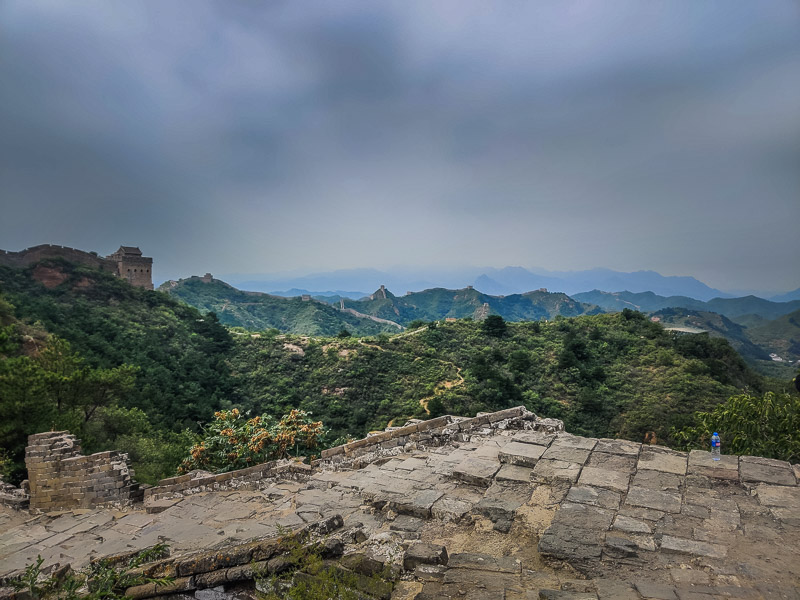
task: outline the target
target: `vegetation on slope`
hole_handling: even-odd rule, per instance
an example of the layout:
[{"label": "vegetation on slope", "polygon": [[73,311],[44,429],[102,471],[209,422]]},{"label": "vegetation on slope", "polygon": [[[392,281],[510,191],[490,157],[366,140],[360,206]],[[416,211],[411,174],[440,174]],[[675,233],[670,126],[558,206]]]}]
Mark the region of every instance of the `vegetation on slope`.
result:
[{"label": "vegetation on slope", "polygon": [[0,357],[0,446],[9,451],[15,473],[21,473],[25,435],[52,429],[69,429],[82,438],[85,452],[114,448],[129,452],[142,481],[150,481],[172,473],[192,441],[183,432],[209,420],[215,410],[229,407],[236,397],[226,360],[234,347],[230,333],[213,318],[157,292],[135,288],[110,274],[52,259],[26,269],[0,268],[0,291],[5,299]]},{"label": "vegetation on slope", "polygon": [[344,299],[345,306],[366,314],[396,321],[404,325],[416,320],[440,320],[448,317],[457,318],[479,318],[491,314],[502,316],[506,320],[514,321],[551,319],[557,316],[575,316],[602,312],[598,307],[577,302],[565,294],[537,291],[506,296],[491,296],[471,288],[452,290],[441,288],[434,288],[420,292],[411,293],[401,297],[397,297],[387,290],[378,290],[369,298],[358,300]]},{"label": "vegetation on slope", "polygon": [[139,289],[109,275],[55,260],[26,269],[0,268],[0,290],[7,301],[0,313],[0,421],[4,422],[0,442],[20,469],[24,435],[53,428],[68,428],[83,439],[86,452],[115,448],[130,452],[139,479],[148,482],[173,473],[195,439],[201,423],[211,422],[214,412],[239,407],[243,414],[280,416],[301,408],[323,422],[333,436],[357,437],[392,422],[447,413],[465,415],[522,404],[542,415],[565,419],[568,431],[596,436],[618,436],[636,440],[653,430],[662,443],[673,443],[672,431],[692,425],[695,411],[708,411],[744,389],[759,394],[766,390],[765,380],[753,373],[725,340],[702,335],[672,335],[637,311],[554,319],[550,322],[507,323],[496,314],[482,322],[467,321],[419,326],[405,333],[367,338],[289,336],[274,329],[255,334],[232,335],[211,313],[204,314],[162,293]]},{"label": "vegetation on slope", "polygon": [[[404,334],[370,341],[353,339],[315,340],[272,334],[239,339],[232,367],[245,408],[280,414],[290,407],[306,409],[330,427],[333,435],[355,435],[412,417],[449,413],[467,415],[524,404],[539,414],[564,419],[569,431],[596,436],[619,436],[640,441],[646,431],[655,431],[661,441],[670,442],[670,428],[690,425],[694,411],[709,410],[743,388],[762,391],[765,382],[751,371],[725,340],[701,336],[675,336],[637,312],[627,311],[617,314],[562,318],[550,323],[507,323],[502,333],[475,322],[462,321],[421,328]],[[288,347],[302,345],[302,355]]]},{"label": "vegetation on slope", "polygon": [[685,327],[699,329],[708,332],[711,337],[722,337],[728,340],[735,350],[746,359],[752,361],[769,360],[769,355],[765,350],[755,344],[750,340],[744,327],[719,314],[705,311],[698,311],[680,308],[666,308],[649,315],[656,318],[666,327]]},{"label": "vegetation on slope", "polygon": [[763,299],[752,295],[738,298],[715,298],[707,302],[684,296],[661,296],[652,292],[643,292],[637,293],[625,291],[617,292],[594,291],[574,294],[573,298],[579,301],[595,304],[608,311],[619,311],[626,308],[648,312],[674,307],[700,311],[714,312],[733,319],[746,315],[756,315],[766,319],[773,319],[800,309],[800,300],[785,302],[776,302]]},{"label": "vegetation on slope", "polygon": [[725,453],[730,454],[763,456],[797,463],[800,459],[800,396],[795,394],[766,392],[763,396],[743,394],[730,397],[727,401],[708,412],[697,412],[693,425],[675,434],[677,441],[684,442],[687,447],[707,448],[713,432],[721,432]]},{"label": "vegetation on slope", "polygon": [[242,291],[214,278],[208,283],[198,276],[182,280],[166,282],[158,289],[206,313],[213,311],[223,325],[242,327],[253,332],[273,328],[280,331],[303,335],[332,336],[345,329],[355,335],[375,335],[384,332],[397,333],[401,328],[389,323],[383,323],[341,311],[327,303],[312,299],[305,301],[300,297],[286,298],[255,292]]},{"label": "vegetation on slope", "polygon": [[771,321],[764,322],[747,328],[745,332],[749,339],[786,360],[792,362],[800,360],[800,309]]}]

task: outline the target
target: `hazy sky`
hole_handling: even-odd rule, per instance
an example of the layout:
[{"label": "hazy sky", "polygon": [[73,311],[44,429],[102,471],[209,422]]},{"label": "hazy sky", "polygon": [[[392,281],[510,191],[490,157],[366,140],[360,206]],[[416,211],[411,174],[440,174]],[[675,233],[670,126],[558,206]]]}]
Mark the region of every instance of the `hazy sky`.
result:
[{"label": "hazy sky", "polygon": [[156,280],[202,273],[267,272],[403,265],[522,265],[564,270],[602,266],[622,270],[653,269],[668,275],[693,275],[715,287],[785,290],[800,286],[800,6],[795,0],[532,2],[441,1],[353,2],[244,1],[0,0],[0,248],[15,250],[47,241],[107,253],[121,244],[138,245],[155,260]]}]

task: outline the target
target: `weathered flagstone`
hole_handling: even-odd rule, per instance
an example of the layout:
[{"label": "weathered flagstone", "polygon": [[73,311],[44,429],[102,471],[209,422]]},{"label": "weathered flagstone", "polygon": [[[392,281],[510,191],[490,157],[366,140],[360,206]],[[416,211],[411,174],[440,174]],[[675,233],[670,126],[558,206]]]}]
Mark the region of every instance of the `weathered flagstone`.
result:
[{"label": "weathered flagstone", "polygon": [[679,476],[669,473],[653,470],[642,470],[637,472],[633,479],[632,484],[634,486],[675,493],[679,492],[682,480]]},{"label": "weathered flagstone", "polygon": [[663,535],[660,546],[663,551],[690,554],[690,555],[711,557],[716,558],[724,558],[727,554],[727,547],[720,544],[715,544]]},{"label": "weathered flagstone", "polygon": [[597,439],[573,435],[568,433],[561,433],[551,445],[557,445],[564,448],[569,447],[577,449],[589,450],[589,451],[593,450],[597,443]]},{"label": "weathered flagstone", "polygon": [[679,453],[665,449],[655,448],[642,450],[637,465],[637,470],[648,469],[684,476],[687,471],[687,455],[684,453]]},{"label": "weathered flagstone", "polygon": [[[202,548],[216,560],[226,560],[216,549],[229,549],[263,535],[274,542],[282,527],[309,528],[340,510],[339,528],[320,535],[321,549],[329,559],[345,552],[340,564],[367,578],[394,561],[397,570],[404,554],[417,542],[446,550],[449,564],[415,564],[396,585],[396,599],[529,600],[548,590],[552,598],[643,599],[629,583],[636,580],[646,597],[674,596],[678,600],[710,600],[714,597],[780,597],[800,586],[800,493],[793,466],[777,461],[744,457],[741,483],[739,458],[726,456],[715,464],[707,452],[680,453],[618,440],[600,440],[517,429],[504,417],[492,416],[503,428],[491,429],[489,416],[457,422],[448,441],[430,427],[418,446],[388,446],[386,455],[357,445],[347,452],[327,452],[331,460],[318,462],[294,482],[279,478],[247,483],[252,490],[204,491],[174,496],[174,503],[158,514],[145,514],[145,506],[43,515],[26,524],[0,506],[0,576],[29,564],[40,554],[47,564],[71,562],[77,569],[96,557],[140,549],[164,541],[180,560]],[[252,580],[254,569],[289,568],[286,557],[274,557],[189,575],[197,589],[188,589],[189,580],[180,579],[177,600],[226,600],[231,597],[230,581]],[[510,463],[518,456],[533,463],[533,467]],[[762,580],[770,583],[769,589],[755,590]],[[244,548],[241,560],[255,560]],[[547,456],[575,457],[573,462]]]},{"label": "weathered flagstone", "polygon": [[510,464],[504,464],[495,476],[495,481],[505,481],[519,483],[528,483],[531,481],[532,469],[527,467],[523,467]]},{"label": "weathered flagstone", "polygon": [[620,505],[620,494],[616,492],[611,491],[601,488],[580,485],[571,487],[566,497],[567,501],[596,506],[603,508],[617,510]]},{"label": "weathered flagstone", "polygon": [[640,443],[633,442],[626,440],[600,438],[597,443],[593,451],[598,452],[616,454],[638,457],[642,447]]},{"label": "weathered flagstone", "polygon": [[756,494],[760,503],[765,506],[790,509],[794,509],[800,512],[800,487],[791,487],[772,485],[761,483],[755,489]]},{"label": "weathered flagstone", "polygon": [[725,479],[734,481],[738,481],[739,477],[739,460],[737,456],[722,455],[718,461],[713,460],[709,451],[693,450],[689,453],[688,470],[689,474],[700,475],[717,479]]},{"label": "weathered flagstone", "polygon": [[452,568],[460,568],[482,570],[501,573],[521,573],[521,563],[520,559],[511,557],[495,557],[487,554],[473,553],[456,553],[449,556],[448,566]]},{"label": "weathered flagstone", "polygon": [[547,448],[544,446],[513,441],[500,448],[498,456],[500,462],[515,465],[533,468]]},{"label": "weathered flagstone", "polygon": [[431,508],[432,516],[435,518],[443,521],[458,520],[465,516],[472,508],[473,503],[456,498],[445,496],[437,501]]},{"label": "weathered flagstone", "polygon": [[645,580],[640,580],[635,582],[635,587],[644,599],[663,600],[678,600],[674,586],[667,585]]},{"label": "weathered flagstone", "polygon": [[488,487],[491,483],[494,476],[500,468],[500,463],[495,461],[483,460],[476,458],[466,458],[453,469],[453,477],[467,483],[484,487]]},{"label": "weathered flagstone", "polygon": [[587,461],[586,466],[627,473],[631,474],[635,471],[637,460],[635,456],[594,451]]},{"label": "weathered flagstone", "polygon": [[625,502],[628,505],[648,508],[669,513],[679,513],[681,508],[681,499],[680,495],[667,493],[646,488],[630,486]]},{"label": "weathered flagstone", "polygon": [[553,441],[542,456],[543,459],[554,460],[575,463],[583,465],[588,458],[595,441],[577,436],[560,435],[557,439]]},{"label": "weathered flagstone", "polygon": [[556,480],[565,480],[573,483],[577,481],[581,471],[581,465],[577,463],[573,463],[556,460],[541,459],[533,470],[534,479],[547,481]]},{"label": "weathered flagstone", "polygon": [[741,481],[748,483],[767,483],[781,485],[789,485],[793,486],[797,484],[793,469],[788,462],[772,459],[757,457],[745,456],[741,456],[739,460],[739,470]]},{"label": "weathered flagstone", "polygon": [[621,515],[617,515],[613,524],[613,529],[615,529],[629,533],[651,534],[652,530],[651,526],[644,521]]},{"label": "weathered flagstone", "polygon": [[551,434],[540,432],[523,431],[521,432],[515,432],[512,439],[517,442],[540,445],[547,447],[556,438],[556,434]]},{"label": "weathered flagstone", "polygon": [[578,483],[581,485],[586,485],[606,488],[622,492],[627,491],[629,485],[630,477],[629,473],[594,467],[586,466],[582,469]]}]

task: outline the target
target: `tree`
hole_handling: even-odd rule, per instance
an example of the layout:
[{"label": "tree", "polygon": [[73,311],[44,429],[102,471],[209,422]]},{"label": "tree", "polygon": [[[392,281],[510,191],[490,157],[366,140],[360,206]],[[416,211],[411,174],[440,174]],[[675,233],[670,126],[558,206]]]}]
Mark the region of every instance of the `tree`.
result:
[{"label": "tree", "polygon": [[681,440],[685,446],[707,447],[713,432],[718,432],[723,440],[723,448],[732,454],[747,454],[779,459],[795,463],[800,461],[800,397],[786,393],[767,392],[761,397],[747,393],[733,396],[710,412],[699,412],[695,414],[695,425],[675,433],[676,439]]},{"label": "tree", "polygon": [[351,337],[351,333],[347,330],[348,329],[342,328],[337,335],[338,338],[342,338],[342,339],[346,338]]},{"label": "tree", "polygon": [[507,325],[504,319],[498,315],[489,315],[483,322],[482,328],[485,334],[494,337],[501,337],[506,333]]}]

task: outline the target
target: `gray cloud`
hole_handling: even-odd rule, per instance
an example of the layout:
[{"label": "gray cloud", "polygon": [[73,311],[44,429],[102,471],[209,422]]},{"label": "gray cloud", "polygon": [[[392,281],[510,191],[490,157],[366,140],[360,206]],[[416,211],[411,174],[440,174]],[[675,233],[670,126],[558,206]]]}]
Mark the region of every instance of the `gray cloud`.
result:
[{"label": "gray cloud", "polygon": [[564,270],[601,266],[627,270],[652,268],[667,274],[692,274],[719,288],[789,289],[800,285],[794,264],[800,245],[795,230],[800,206],[800,10],[794,2],[744,3],[541,2],[531,4],[463,2],[343,2],[306,5],[294,2],[60,2],[5,0],[0,5],[0,247],[15,249],[47,241],[105,251],[120,243],[137,243],[157,259],[157,276],[172,277],[201,272],[260,272],[396,265],[518,264]]}]

